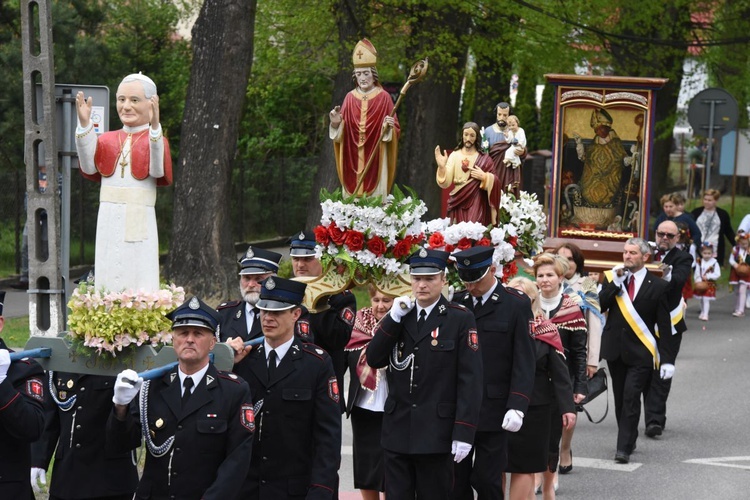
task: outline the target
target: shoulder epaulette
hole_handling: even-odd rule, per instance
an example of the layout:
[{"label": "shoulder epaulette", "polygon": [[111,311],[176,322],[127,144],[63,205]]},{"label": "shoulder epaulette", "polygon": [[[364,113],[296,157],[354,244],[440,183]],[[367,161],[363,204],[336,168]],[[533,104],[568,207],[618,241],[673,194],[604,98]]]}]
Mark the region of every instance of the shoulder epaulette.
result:
[{"label": "shoulder epaulette", "polygon": [[326,351],[314,344],[306,343],[302,343],[303,351],[316,357],[321,360],[325,360]]},{"label": "shoulder epaulette", "polygon": [[235,383],[239,384],[241,383],[241,379],[235,374],[231,372],[222,371],[217,369],[217,373],[220,378],[227,380],[229,380]]},{"label": "shoulder epaulette", "polygon": [[241,304],[241,301],[237,300],[233,301],[229,301],[221,303],[217,308],[217,310],[225,309],[226,308],[234,307]]},{"label": "shoulder epaulette", "polygon": [[509,287],[505,285],[501,285],[501,288],[510,295],[514,297],[521,298],[526,296],[523,292],[515,288]]},{"label": "shoulder epaulette", "polygon": [[450,302],[448,305],[448,307],[465,311],[469,310],[467,308],[467,307],[462,304],[454,302]]}]

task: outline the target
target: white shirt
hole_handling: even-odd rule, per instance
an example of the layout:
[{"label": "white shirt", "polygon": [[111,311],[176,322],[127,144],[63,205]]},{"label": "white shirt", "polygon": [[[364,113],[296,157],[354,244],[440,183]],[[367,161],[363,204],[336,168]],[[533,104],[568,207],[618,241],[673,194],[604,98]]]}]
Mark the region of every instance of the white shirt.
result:
[{"label": "white shirt", "polygon": [[287,353],[291,346],[294,340],[293,335],[288,341],[275,348],[271,347],[265,339],[264,341],[266,361],[268,366],[269,355],[271,350],[275,350],[277,358],[277,368],[283,358]]},{"label": "white shirt", "polygon": [[209,365],[208,362],[202,369],[197,372],[190,375],[185,374],[182,370],[178,368],[178,374],[180,381],[181,391],[181,395],[183,394],[185,389],[184,384],[185,378],[189,377],[193,379],[193,385],[191,390],[191,394],[195,392],[195,390],[199,384],[206,373]]},{"label": "white shirt", "polygon": [[429,317],[432,311],[439,300],[439,297],[434,303],[429,306],[425,308],[421,307],[418,303],[416,306],[417,310],[417,321],[421,315],[421,311],[424,309],[426,312],[425,318]]},{"label": "white shirt", "polygon": [[[247,332],[251,331],[254,321],[259,321],[259,311],[248,303],[246,301],[245,306]],[[251,314],[254,310],[256,312]]]}]

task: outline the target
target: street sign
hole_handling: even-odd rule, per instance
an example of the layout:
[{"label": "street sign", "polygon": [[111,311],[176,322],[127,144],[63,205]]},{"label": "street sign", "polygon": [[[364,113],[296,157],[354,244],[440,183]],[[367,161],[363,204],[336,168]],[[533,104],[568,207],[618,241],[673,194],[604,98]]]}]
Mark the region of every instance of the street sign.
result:
[{"label": "street sign", "polygon": [[725,90],[720,88],[709,88],[700,92],[691,100],[688,110],[688,120],[695,134],[704,137],[712,136],[718,138],[735,129],[738,119],[738,104],[734,97]]}]

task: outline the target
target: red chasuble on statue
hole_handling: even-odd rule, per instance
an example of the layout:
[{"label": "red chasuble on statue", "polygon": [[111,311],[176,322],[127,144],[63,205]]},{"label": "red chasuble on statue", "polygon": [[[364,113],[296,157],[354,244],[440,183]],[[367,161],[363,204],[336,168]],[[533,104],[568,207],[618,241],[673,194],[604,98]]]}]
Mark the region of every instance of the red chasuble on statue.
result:
[{"label": "red chasuble on statue", "polygon": [[[98,139],[94,160],[97,171],[94,175],[81,172],[84,177],[95,182],[100,182],[102,177],[109,177],[115,174],[117,163],[128,135],[124,130],[103,133]],[[149,129],[132,135],[131,140],[132,151],[130,160],[132,176],[139,180],[146,179],[149,175],[150,154],[149,141]],[[164,161],[164,176],[157,179],[157,186],[169,186],[172,182],[172,161],[168,141],[163,135],[160,140],[164,141],[165,156]]]},{"label": "red chasuble on statue", "polygon": [[469,179],[467,183],[457,191],[452,192],[448,202],[447,211],[452,223],[463,222],[477,222],[487,225],[496,223],[496,211],[500,201],[501,188],[496,175],[493,161],[487,154],[479,153],[474,165],[478,167],[483,171],[491,174],[495,178],[488,192],[479,180]]},{"label": "red chasuble on statue", "polygon": [[390,190],[395,176],[398,142],[400,127],[397,117],[394,117],[395,123],[391,142],[380,142],[383,120],[393,111],[394,105],[388,92],[378,86],[368,94],[363,94],[356,89],[348,93],[344,100],[341,110],[343,131],[340,142],[333,142],[339,179],[347,194],[354,192],[370,156],[375,151],[371,164],[358,193],[370,195],[375,191],[384,174],[387,194]]}]

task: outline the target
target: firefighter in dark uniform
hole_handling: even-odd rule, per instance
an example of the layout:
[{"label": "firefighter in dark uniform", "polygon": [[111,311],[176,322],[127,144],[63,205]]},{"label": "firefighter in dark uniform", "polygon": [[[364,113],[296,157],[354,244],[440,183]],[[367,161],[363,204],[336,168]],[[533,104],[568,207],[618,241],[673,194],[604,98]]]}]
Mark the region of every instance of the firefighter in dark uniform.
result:
[{"label": "firefighter in dark uniform", "polygon": [[440,293],[445,283],[445,270],[449,253],[440,251],[421,249],[409,258],[413,294],[416,299],[416,307],[411,298],[403,296],[396,299],[388,315],[383,318],[367,350],[367,363],[374,368],[390,367],[387,373],[389,392],[385,405],[381,439],[385,456],[386,498],[416,498],[448,499],[452,488],[453,476],[453,461],[460,463],[470,453],[479,417],[482,395],[482,360],[474,317],[465,307],[449,303]]},{"label": "firefighter in dark uniform", "polygon": [[[328,297],[328,308],[319,312],[311,313],[304,308],[297,324],[297,335],[303,340],[308,339],[325,350],[330,355],[339,386],[343,393],[344,386],[343,382],[346,369],[346,354],[344,350],[350,339],[356,314],[356,297],[348,290]],[[290,253],[295,278],[313,278],[321,275],[323,271],[321,263],[315,256],[316,239],[312,231],[302,231],[296,235],[290,238]],[[342,414],[346,410],[345,401],[342,395],[340,408]]]},{"label": "firefighter in dark uniform", "polygon": [[276,252],[250,246],[244,256],[239,262],[240,292],[243,300],[225,302],[219,305],[217,309],[221,316],[220,329],[220,339],[223,343],[229,338],[235,338],[239,337],[246,341],[262,336],[260,324],[259,311],[256,306],[260,296],[261,282],[271,276],[276,275],[282,255]]},{"label": "firefighter in dark uniform", "polygon": [[179,364],[162,377],[145,382],[132,370],[125,370],[118,375],[114,390],[114,407],[107,424],[107,446],[116,451],[130,450],[139,446],[142,437],[146,442],[147,453],[143,474],[135,494],[134,499],[228,500],[235,497],[248,470],[255,426],[254,410],[248,385],[234,374],[217,370],[209,361],[209,354],[217,340],[220,317],[214,309],[194,297],[167,315],[173,322],[173,343]]},{"label": "firefighter in dark uniform", "polygon": [[[10,499],[34,499],[29,479],[30,459],[30,444],[40,438],[44,429],[44,413],[43,404],[46,397],[44,389],[44,373],[40,365],[28,358],[10,363],[10,350],[0,336],[0,497]],[[6,292],[0,292],[0,335],[4,327],[3,306]]]},{"label": "firefighter in dark uniform", "polygon": [[507,465],[507,432],[517,432],[521,427],[533,389],[536,361],[533,339],[529,334],[529,324],[533,316],[529,298],[518,290],[506,287],[495,277],[496,267],[492,261],[494,247],[477,246],[454,254],[459,277],[467,289],[455,294],[454,301],[473,311],[482,347],[482,356],[484,361],[482,406],[473,451],[473,465],[471,456],[456,466],[453,499],[474,499],[472,487],[477,491],[479,499],[503,499],[502,475]]},{"label": "firefighter in dark uniform", "polygon": [[297,281],[273,277],[264,281],[258,306],[260,310],[265,342],[256,348],[243,348],[240,342],[228,342],[237,350],[237,356],[247,356],[246,362],[235,364],[236,373],[249,382],[257,410],[257,427],[250,469],[237,500],[318,499],[332,500],[337,497],[338,469],[340,462],[342,424],[339,408],[341,394],[329,355],[316,345],[301,342],[294,334],[296,322],[300,315],[306,284]]},{"label": "firefighter in dark uniform", "polygon": [[114,453],[105,448],[105,431],[114,392],[115,377],[73,374],[49,371],[45,382],[49,392],[45,405],[46,429],[41,439],[32,445],[32,459],[31,480],[34,487],[45,481],[47,468],[54,453],[55,458],[50,488],[50,500],[68,500],[93,498],[111,500],[131,500],[138,483],[135,452],[129,451]]}]

